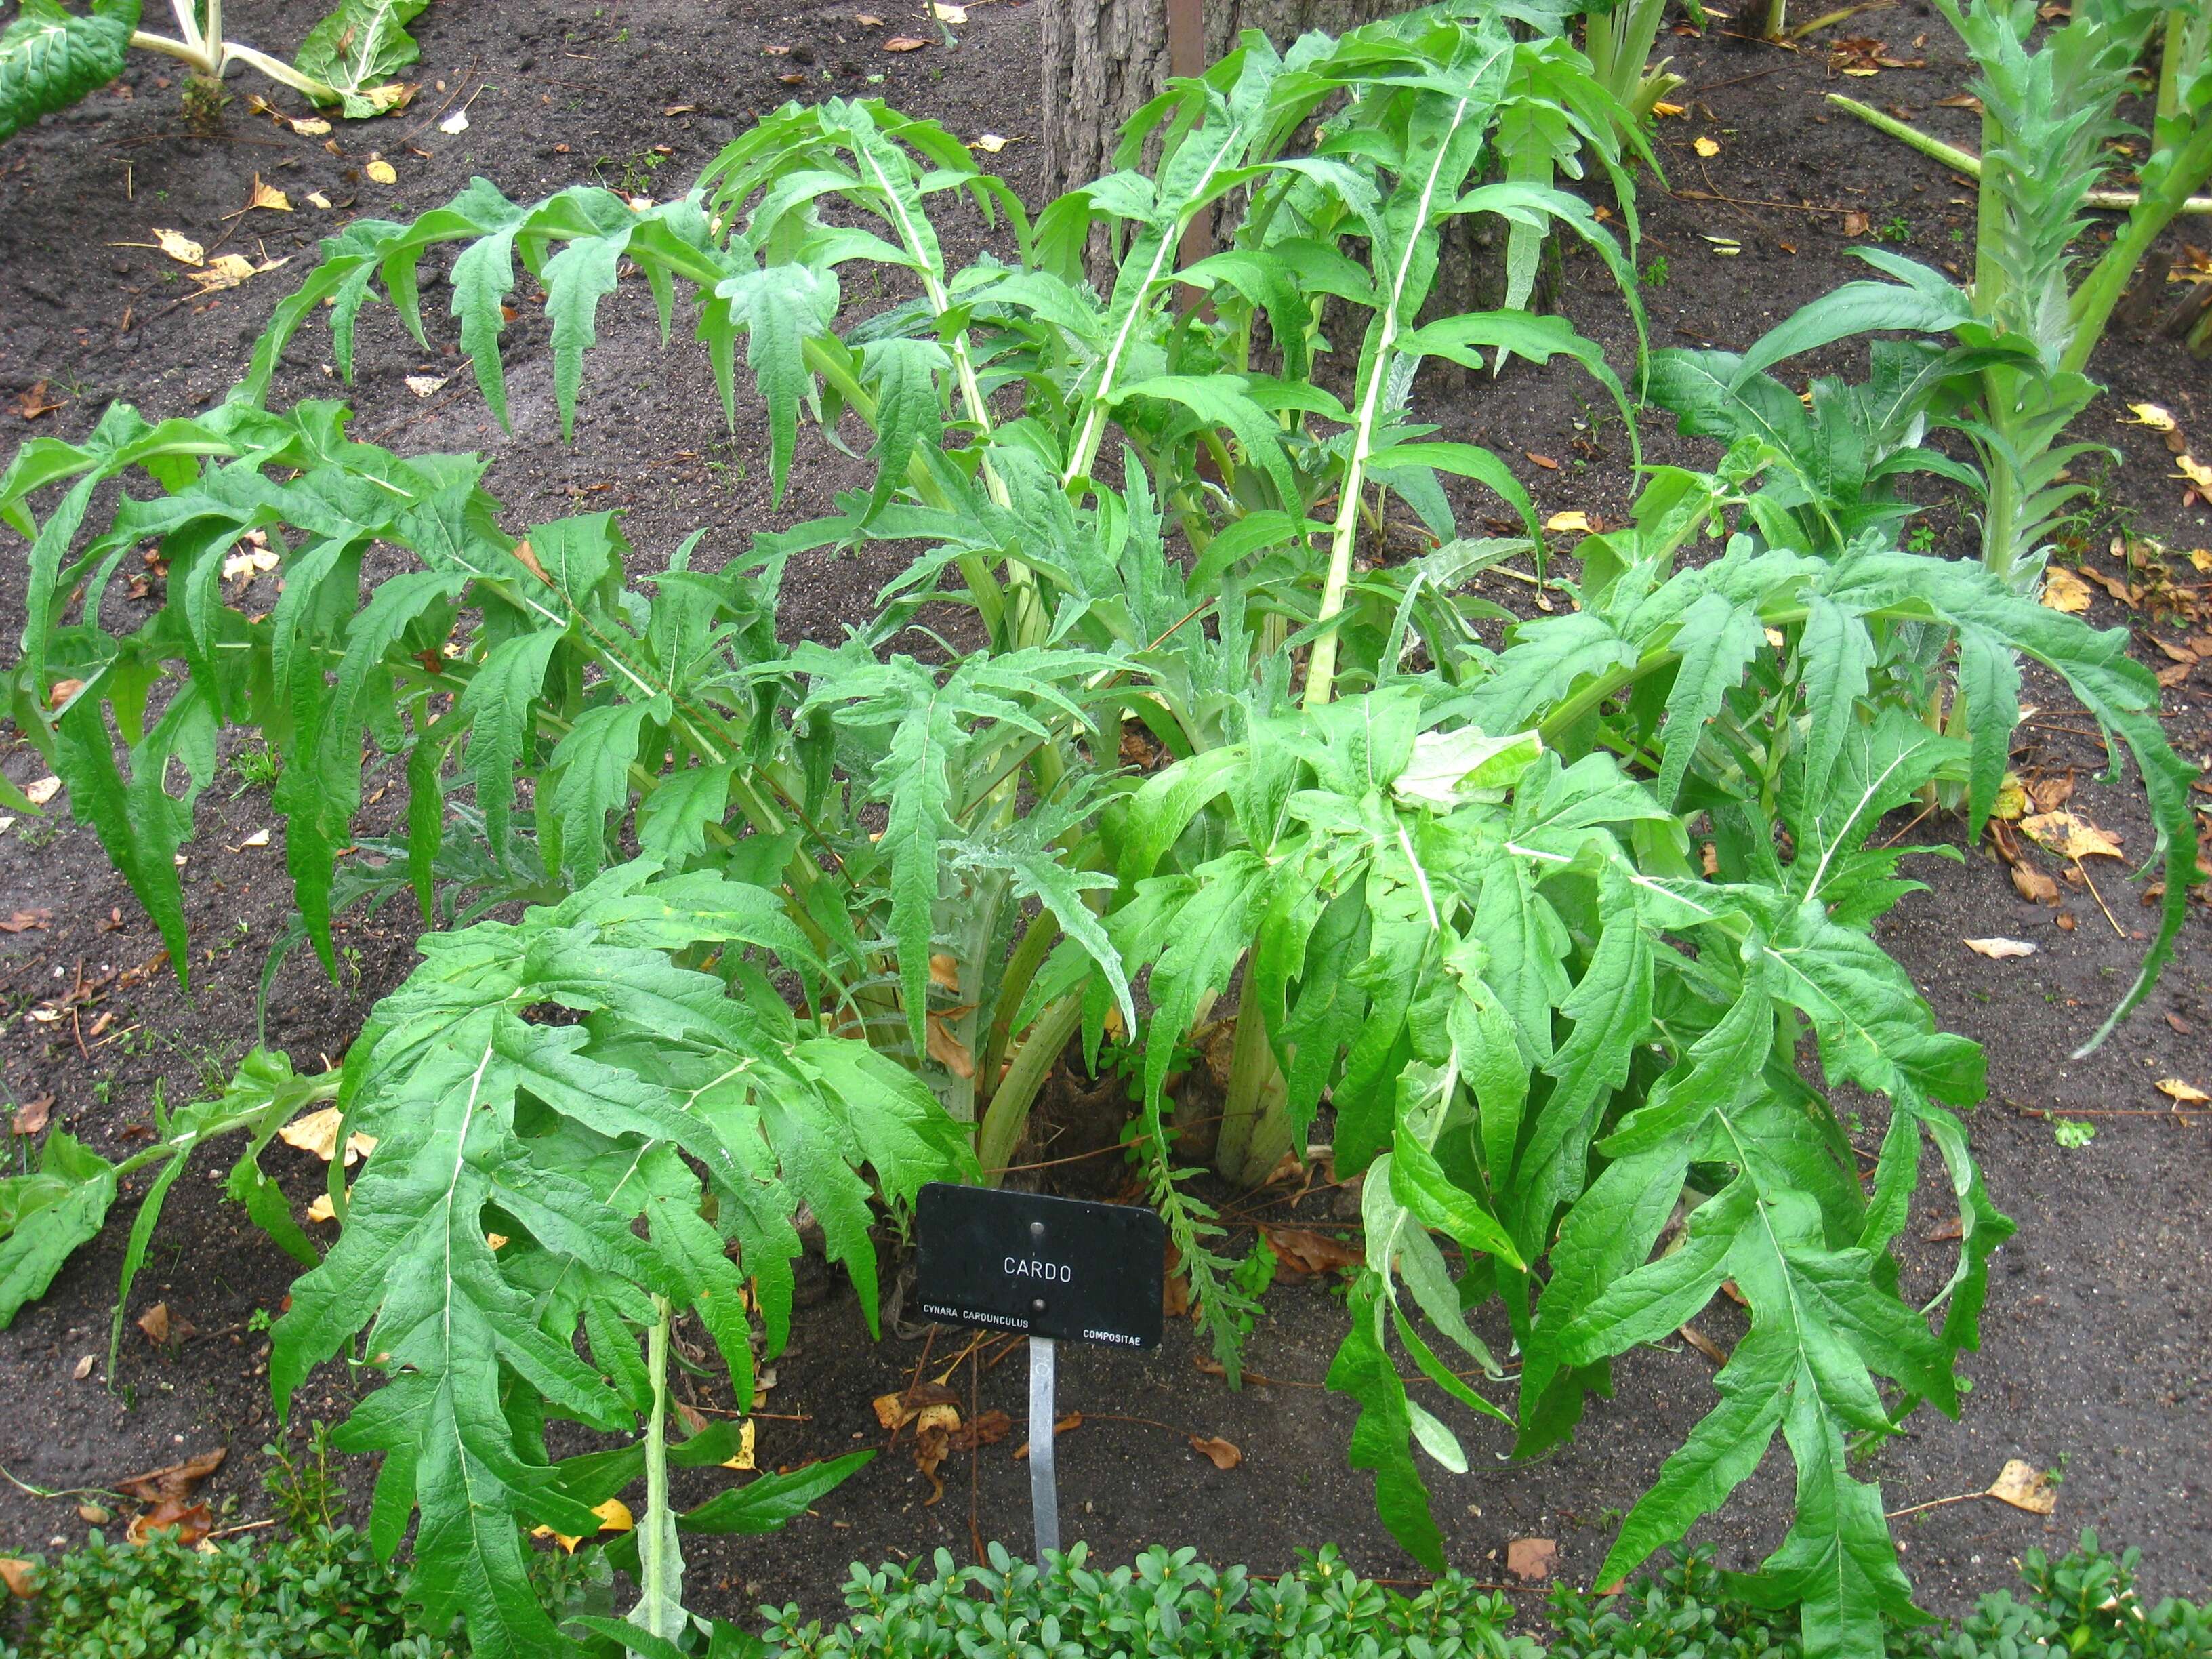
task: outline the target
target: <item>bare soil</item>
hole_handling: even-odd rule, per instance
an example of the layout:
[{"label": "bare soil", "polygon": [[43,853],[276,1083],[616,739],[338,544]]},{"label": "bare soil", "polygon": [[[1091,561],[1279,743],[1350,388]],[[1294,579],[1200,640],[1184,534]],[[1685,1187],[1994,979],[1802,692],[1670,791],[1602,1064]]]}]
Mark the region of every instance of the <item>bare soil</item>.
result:
[{"label": "bare soil", "polygon": [[[303,139],[234,106],[226,136],[193,137],[160,59],[0,149],[0,445],[87,430],[112,397],[169,416],[221,397],[272,307],[345,217],[419,213],[482,173],[519,199],[593,180],[666,196],[760,113],[793,96],[879,95],[961,133],[1006,136],[999,162],[1028,191],[1038,132],[1036,8],[1000,0],[945,38],[913,0],[875,0],[878,29],[845,6],[721,0],[440,0],[420,21],[422,94],[401,118]],[[1983,1488],[2013,1456],[2065,1474],[2050,1521],[1981,1500],[1923,1510],[1899,1528],[1926,1604],[1954,1611],[2010,1579],[2009,1559],[2089,1526],[2141,1549],[2154,1592],[2212,1594],[2211,1116],[2172,1113],[2154,1079],[2212,1080],[2212,913],[2195,905],[2178,956],[2150,1001],[2089,1061],[2068,1059],[2128,982],[2152,922],[2124,867],[2106,860],[2052,911],[2024,902],[1986,847],[1917,869],[1927,882],[1882,927],[1946,1023],[1988,1045],[1992,1092],[1971,1124],[1992,1194],[2021,1228],[2000,1256],[1961,1423],[1924,1413],[1871,1462],[1893,1510]],[[1847,23],[1910,66],[1840,79],[1822,44],[1789,52],[1715,32],[1667,42],[1689,85],[1657,136],[1673,195],[1647,178],[1640,203],[1651,340],[1742,347],[1799,304],[1863,272],[1848,253],[1880,231],[1917,258],[1959,264],[1972,231],[1969,192],[1947,172],[1821,104],[1839,88],[1971,146],[1973,118],[1936,105],[1968,80],[1951,36],[1923,0]],[[0,1089],[112,1156],[143,1145],[155,1086],[180,1102],[257,1039],[257,981],[289,903],[276,855],[244,844],[271,820],[265,790],[209,792],[184,878],[196,944],[192,996],[148,966],[159,941],[88,830],[18,823],[0,837],[0,914],[39,913],[0,942]],[[1064,1351],[1061,1407],[1085,1418],[1059,1442],[1066,1533],[1112,1559],[1157,1540],[1273,1571],[1328,1540],[1365,1572],[1408,1574],[1343,1456],[1351,1411],[1318,1387],[1341,1327],[1340,1297],[1318,1281],[1272,1291],[1241,1393],[1199,1369],[1187,1325],[1154,1354]],[[709,562],[824,507],[853,465],[810,434],[790,498],[769,506],[762,422],[748,410],[728,432],[696,347],[659,348],[642,284],[628,283],[605,311],[575,441],[560,442],[539,320],[517,325],[512,437],[486,416],[466,374],[424,400],[403,379],[457,367],[435,285],[428,356],[381,311],[362,329],[356,432],[405,449],[482,448],[515,528],[586,506],[621,507],[647,560],[703,524]],[[195,1179],[173,1195],[129,1316],[160,1300],[198,1334],[157,1351],[131,1327],[117,1376],[104,1363],[121,1226],[82,1254],[0,1340],[0,1465],[21,1483],[94,1487],[216,1443],[232,1454],[206,1492],[239,1522],[269,1515],[259,1447],[273,1434],[255,1314],[282,1304],[292,1265]],[[902,1439],[781,1536],[689,1545],[698,1606],[732,1616],[766,1599],[830,1609],[844,1563],[1028,1535],[1019,1351],[951,1377],[1016,1420],[1006,1439],[945,1462],[939,1500]],[[1631,1356],[1570,1450],[1517,1468],[1477,1428],[1474,1472],[1431,1480],[1454,1563],[1486,1577],[1512,1538],[1556,1537],[1564,1574],[1586,1578],[1624,1509],[1710,1401],[1711,1364],[1688,1346]],[[1625,436],[1586,384],[1519,370],[1425,393],[1423,416],[1507,456],[1542,507],[1623,516],[1632,489]],[[2120,528],[2187,548],[2212,544],[2212,512],[2182,494],[2158,436],[2121,422],[2127,402],[2155,401],[2212,444],[2212,376],[2172,343],[2115,337],[2092,367],[2112,391],[2084,417],[2084,434],[2121,452],[2080,535],[2092,567]],[[769,1467],[885,1442],[869,1401],[915,1374],[924,1341],[871,1341],[842,1281],[801,1314],[760,1430]],[[261,1039],[307,1064],[341,1054],[372,1002],[408,969],[412,935],[398,915],[346,926],[347,969],[333,985],[302,955],[276,974]],[[2075,805],[2145,857],[2151,830],[2134,781],[2102,781],[2103,751],[2063,688],[2031,682],[2038,711],[2019,734],[2021,770],[2077,775]],[[894,562],[820,556],[787,578],[788,634],[827,640],[865,613]],[[198,301],[151,242],[156,226],[292,265]],[[1704,1534],[1748,1566],[1779,1538],[1790,1491],[1779,1454]],[[1633,336],[1595,261],[1570,258],[1565,307],[1626,369]],[[74,1505],[2,1486],[0,1552],[82,1539]],[[1350,1231],[1343,1195],[1320,1188],[1295,1206],[1257,1194],[1231,1202],[1239,1232],[1263,1220]],[[2168,733],[2192,759],[2212,749],[2212,668],[2167,693]],[[319,11],[309,0],[236,7],[255,44],[288,52]],[[338,393],[313,330],[293,349],[280,396]],[[2091,619],[2133,629],[2145,662],[2172,629],[2097,593]],[[323,1176],[311,1157],[276,1147],[266,1160],[303,1208]],[[306,1391],[304,1413],[343,1417],[354,1384],[334,1366]],[[1658,417],[1645,422],[1648,459],[1711,459]],[[236,216],[257,174],[289,192],[299,212]],[[1972,544],[1960,507],[1933,498],[1925,522],[1949,551]],[[1960,941],[1999,933],[2036,942],[2033,957],[1990,962]],[[0,763],[20,783],[46,770],[26,743],[0,738]],[[1931,1183],[1908,1237],[1940,1233],[1953,1211]],[[0,627],[21,627],[21,564],[0,574]],[[1190,1448],[1189,1435],[1225,1437],[1243,1461],[1222,1471]],[[2087,1147],[2058,1146],[2051,1113],[2096,1125]],[[1950,1247],[1933,1239],[1910,1268],[1935,1283]],[[922,1370],[935,1376],[966,1340],[939,1332]],[[40,381],[59,410],[24,419],[18,398]],[[1738,1335],[1724,1303],[1698,1322],[1723,1346]],[[1841,346],[1810,367],[1855,371],[1859,354]],[[366,179],[372,151],[394,164],[397,186]],[[1930,821],[1915,836],[1957,841],[1959,826]],[[882,46],[901,33],[933,44],[900,55]]]}]

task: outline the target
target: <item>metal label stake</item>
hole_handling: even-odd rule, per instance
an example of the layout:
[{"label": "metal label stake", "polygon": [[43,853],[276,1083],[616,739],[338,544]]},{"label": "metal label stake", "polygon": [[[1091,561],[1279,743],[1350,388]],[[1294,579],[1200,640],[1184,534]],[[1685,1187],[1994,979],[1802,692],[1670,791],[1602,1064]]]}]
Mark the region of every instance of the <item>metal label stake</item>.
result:
[{"label": "metal label stake", "polygon": [[918,1302],[929,1318],[1028,1335],[1030,1460],[1036,1560],[1060,1548],[1054,1449],[1056,1343],[1060,1339],[1144,1350],[1158,1346],[1162,1335],[1164,1228],[1158,1213],[1141,1206],[1100,1204],[1024,1193],[932,1183],[921,1190],[916,1209]]},{"label": "metal label stake", "polygon": [[1032,1335],[1029,1340],[1029,1401],[1030,1455],[1036,1559],[1040,1566],[1045,1565],[1048,1553],[1060,1549],[1054,1447],[1056,1347],[1054,1339]]}]

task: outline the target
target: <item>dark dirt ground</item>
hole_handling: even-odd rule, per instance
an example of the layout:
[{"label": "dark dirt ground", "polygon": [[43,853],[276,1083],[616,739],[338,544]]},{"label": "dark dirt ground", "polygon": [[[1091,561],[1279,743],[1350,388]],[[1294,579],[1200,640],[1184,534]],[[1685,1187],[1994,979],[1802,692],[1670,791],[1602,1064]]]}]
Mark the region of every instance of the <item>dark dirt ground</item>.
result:
[{"label": "dark dirt ground", "polygon": [[[422,95],[399,118],[340,129],[335,154],[234,107],[228,137],[189,136],[161,60],[138,58],[119,84],[0,149],[0,445],[85,430],[114,396],[160,416],[220,397],[271,307],[348,215],[420,212],[483,172],[519,198],[593,179],[666,196],[759,114],[793,95],[876,93],[969,137],[1005,134],[1004,171],[1035,200],[1036,14],[1014,0],[980,7],[951,46],[909,0],[876,0],[877,31],[843,7],[652,0],[441,0],[420,21]],[[1893,1510],[1985,1486],[2008,1457],[2064,1470],[2057,1514],[2048,1522],[1985,1501],[1930,1508],[1900,1525],[1908,1567],[1929,1606],[1954,1611],[2011,1578],[2008,1559],[2090,1526],[2141,1548],[2154,1593],[2212,1593],[2211,1118],[2170,1114],[2154,1079],[2212,1080],[2212,916],[2194,907],[2180,953],[2148,1005],[2089,1062],[2067,1060],[2127,981],[2149,922],[2117,864],[2052,912],[2024,902],[1986,850],[1919,871],[1936,890],[1906,901],[1883,929],[1947,1023],[1989,1045],[1991,1096],[1971,1123],[1991,1191],[2021,1227],[1999,1258],[1962,1424],[1925,1414],[1872,1462]],[[1933,106],[1966,81],[1947,29],[1920,0],[1848,23],[1915,67],[1842,81],[1822,50],[1787,52],[1720,35],[1670,40],[1689,112],[1658,134],[1672,185],[1641,198],[1652,341],[1742,346],[1802,302],[1857,274],[1847,210],[1935,262],[1962,260],[1972,208],[1950,175],[1820,103],[1838,87],[1972,145],[1972,117]],[[256,981],[288,909],[276,854],[238,848],[270,819],[264,791],[208,793],[185,878],[196,941],[194,996],[145,968],[158,940],[88,830],[18,822],[0,836],[0,910],[52,913],[0,941],[0,1087],[111,1155],[132,1150],[158,1079],[179,1101],[253,1041]],[[1064,1350],[1061,1404],[1087,1419],[1060,1441],[1067,1531],[1111,1559],[1156,1540],[1279,1571],[1299,1547],[1335,1540],[1361,1571],[1401,1577],[1412,1570],[1374,1520],[1367,1480],[1344,1467],[1349,1407],[1319,1389],[1342,1317],[1325,1285],[1273,1290],[1248,1364],[1274,1382],[1235,1393],[1197,1369],[1187,1327],[1155,1355]],[[121,1231],[112,1227],[0,1340],[0,1464],[21,1482],[94,1486],[216,1443],[232,1455],[206,1491],[236,1522],[267,1516],[259,1447],[272,1431],[252,1315],[280,1303],[290,1264],[192,1179],[173,1196],[129,1314],[162,1300],[200,1334],[156,1352],[131,1328],[117,1377],[103,1365]],[[515,528],[584,506],[621,507],[646,559],[705,524],[705,559],[823,508],[851,465],[805,435],[792,498],[771,512],[757,419],[726,432],[696,348],[657,349],[641,283],[606,307],[574,444],[559,442],[540,324],[511,329],[515,434],[500,434],[463,379],[422,402],[402,377],[453,368],[450,344],[423,358],[386,311],[362,327],[356,433],[409,449],[485,448]],[[1688,1347],[1632,1355],[1571,1449],[1523,1468],[1474,1429],[1474,1473],[1431,1480],[1454,1563],[1485,1577],[1510,1538],[1557,1537],[1567,1576],[1595,1570],[1609,1528],[1711,1400],[1709,1363]],[[945,1465],[939,1503],[900,1443],[779,1538],[689,1544],[697,1605],[726,1614],[789,1597],[826,1610],[844,1563],[999,1537],[1019,1545],[1029,1522],[1019,1434]],[[1422,393],[1422,414],[1508,455],[1542,507],[1622,515],[1632,491],[1626,444],[1586,385],[1528,373]],[[2119,422],[2128,401],[2156,401],[2212,443],[2212,375],[2172,344],[2114,337],[2092,368],[2113,390],[2084,417],[2085,434],[2124,452],[2082,530],[2092,566],[2121,524],[2185,549],[2212,544],[2212,512],[2188,508],[2156,436]],[[759,1433],[764,1465],[884,1442],[868,1403],[915,1371],[921,1343],[872,1343],[842,1286],[801,1316]],[[341,1053],[372,1000],[407,969],[410,937],[401,920],[353,924],[343,984],[295,957],[276,981],[265,1040],[307,1063]],[[2095,781],[2102,755],[2063,690],[2030,682],[2041,709],[2021,733],[2020,769],[2080,776],[2074,803],[2142,857],[2151,839],[2138,791]],[[788,633],[833,639],[890,572],[818,559],[787,578]],[[295,262],[211,301],[187,301],[152,228]],[[1779,1537],[1789,1483],[1778,1453],[1704,1534],[1747,1565]],[[74,1506],[0,1487],[0,1549],[39,1549],[83,1535]],[[1594,262],[1570,262],[1566,309],[1626,367],[1631,331]],[[2167,693],[2169,735],[2193,759],[2212,750],[2212,669]],[[319,9],[302,0],[238,7],[254,43],[288,51]],[[293,347],[280,396],[333,393],[313,329]],[[1024,1412],[1019,1353],[979,1375],[979,1405]],[[303,1207],[322,1177],[312,1158],[276,1147],[266,1161]],[[229,220],[259,173],[302,209]],[[302,1414],[343,1417],[350,1383],[334,1368],[303,1399]],[[2029,960],[1985,961],[1960,941],[1996,933],[2036,941]],[[2149,663],[2154,623],[2099,593],[2091,619],[2133,628]],[[1187,1445],[1187,1433],[1233,1440],[1243,1462],[1218,1471]],[[1711,459],[1651,420],[1647,458]],[[2094,1122],[2086,1149],[2057,1146],[2045,1111]],[[1941,505],[1925,520],[1946,548],[1969,544],[1957,509]],[[1951,1212],[1928,1188],[1910,1237],[1937,1231]],[[17,739],[0,757],[19,783],[46,769]],[[40,380],[60,410],[26,421],[16,399]],[[0,580],[0,627],[20,629],[21,585]],[[1233,1207],[1239,1229],[1287,1215],[1253,1196]],[[1298,1209],[1301,1224],[1327,1224],[1337,1198],[1322,1191]],[[1936,1283],[1948,1248],[1931,1242],[1912,1270]],[[363,179],[373,150],[398,169],[396,187]],[[896,57],[880,41],[903,31],[935,44]],[[1735,1336],[1724,1304],[1700,1322],[1723,1345]],[[942,1333],[930,1352],[933,1376],[962,1346]],[[450,137],[435,122],[465,104],[470,130]],[[1845,347],[1803,367],[1856,368]],[[76,992],[59,1021],[32,1014]]]}]

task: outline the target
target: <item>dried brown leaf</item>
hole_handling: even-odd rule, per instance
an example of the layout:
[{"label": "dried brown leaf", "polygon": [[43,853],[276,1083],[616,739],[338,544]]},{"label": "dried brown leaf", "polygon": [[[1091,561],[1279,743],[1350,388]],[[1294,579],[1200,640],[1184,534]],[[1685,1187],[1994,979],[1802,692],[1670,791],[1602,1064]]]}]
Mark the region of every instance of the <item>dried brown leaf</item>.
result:
[{"label": "dried brown leaf", "polygon": [[157,1532],[172,1534],[175,1542],[185,1547],[198,1543],[213,1529],[213,1516],[205,1504],[187,1505],[180,1501],[164,1499],[131,1522],[125,1531],[126,1540],[134,1546],[144,1546]]},{"label": "dried brown leaf", "polygon": [[1303,1229],[1261,1227],[1259,1233],[1282,1266],[1295,1272],[1314,1274],[1359,1267],[1364,1261],[1363,1248],[1340,1238]]},{"label": "dried brown leaf", "polygon": [[1692,1323],[1684,1323],[1679,1329],[1679,1334],[1693,1349],[1717,1366],[1724,1365],[1728,1358],[1727,1353],[1717,1342],[1698,1329]]},{"label": "dried brown leaf", "polygon": [[1194,1434],[1187,1437],[1193,1449],[1208,1459],[1217,1469],[1225,1471],[1237,1467],[1242,1462],[1241,1449],[1234,1443],[1219,1437],[1203,1437]]},{"label": "dried brown leaf", "polygon": [[51,1095],[46,1095],[23,1103],[16,1108],[13,1118],[13,1133],[19,1136],[35,1135],[47,1126],[55,1098]]},{"label": "dried brown leaf", "polygon": [[952,1449],[962,1451],[974,1451],[981,1446],[997,1443],[1006,1437],[1012,1427],[1012,1419],[1005,1411],[994,1408],[981,1412],[972,1421],[963,1425],[950,1437]]},{"label": "dried brown leaf", "polygon": [[1555,1540],[1547,1538],[1527,1538],[1510,1540],[1507,1547],[1506,1564],[1509,1571],[1525,1583],[1540,1582],[1550,1577],[1557,1562],[1558,1548]]},{"label": "dried brown leaf", "polygon": [[952,1031],[942,1015],[933,1013],[927,1016],[926,1025],[926,1044],[927,1054],[956,1077],[965,1080],[975,1075],[974,1058],[969,1049]]},{"label": "dried brown leaf", "polygon": [[218,1447],[118,1482],[117,1489],[143,1503],[155,1504],[166,1500],[180,1503],[189,1498],[200,1483],[222,1465],[227,1455],[226,1447]]},{"label": "dried brown leaf", "polygon": [[923,1382],[907,1390],[894,1391],[877,1397],[872,1403],[877,1418],[884,1429],[896,1431],[914,1421],[921,1411],[933,1405],[957,1403],[959,1395],[945,1385]]}]

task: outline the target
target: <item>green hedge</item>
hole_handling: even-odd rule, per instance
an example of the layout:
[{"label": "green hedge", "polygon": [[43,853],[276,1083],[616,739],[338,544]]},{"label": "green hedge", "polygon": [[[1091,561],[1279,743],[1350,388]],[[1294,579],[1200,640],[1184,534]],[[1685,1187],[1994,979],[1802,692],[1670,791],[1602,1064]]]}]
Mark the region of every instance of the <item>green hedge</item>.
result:
[{"label": "green hedge", "polygon": [[[849,1617],[831,1627],[802,1620],[795,1606],[769,1613],[765,1633],[770,1659],[1093,1659],[1116,1654],[1200,1659],[1802,1659],[1796,1609],[1761,1609],[1743,1600],[1704,1550],[1613,1598],[1597,1598],[1562,1589],[1542,1610],[1550,1627],[1540,1635],[1514,1632],[1512,1600],[1452,1575],[1409,1599],[1356,1577],[1329,1548],[1278,1581],[1204,1566],[1191,1551],[1149,1550],[1132,1566],[1095,1571],[1079,1546],[1047,1573],[1012,1560],[994,1545],[990,1565],[961,1569],[940,1549],[932,1576],[914,1566],[855,1567],[844,1591]],[[2086,1659],[2212,1659],[2212,1609],[2172,1600],[2146,1609],[2135,1592],[2136,1550],[2115,1559],[2086,1530],[2079,1549],[2055,1564],[2033,1550],[2021,1559],[2027,1599],[1996,1592],[1959,1624],[1889,1631],[1892,1659],[2039,1659],[2045,1651]]]},{"label": "green hedge", "polygon": [[[376,1560],[367,1542],[349,1528],[263,1544],[245,1536],[188,1547],[161,1534],[143,1547],[109,1541],[95,1529],[86,1545],[38,1568],[38,1594],[10,1613],[0,1610],[0,1659],[467,1659],[470,1645],[457,1630],[437,1636],[421,1631],[408,1605],[406,1577]],[[534,1556],[532,1570],[548,1604],[581,1608],[606,1575],[592,1557]]]},{"label": "green hedge", "polygon": [[[1149,1550],[1131,1566],[1096,1571],[1079,1546],[1047,1573],[1013,1560],[994,1545],[989,1565],[960,1569],[940,1550],[932,1573],[914,1566],[855,1567],[844,1589],[848,1618],[827,1628],[792,1607],[764,1611],[764,1659],[1802,1659],[1795,1610],[1765,1610],[1743,1601],[1705,1550],[1612,1599],[1561,1589],[1515,1629],[1512,1599],[1451,1576],[1409,1598],[1356,1577],[1330,1547],[1277,1581],[1203,1565],[1191,1551]],[[202,1551],[161,1540],[137,1548],[100,1538],[40,1569],[39,1594],[0,1624],[0,1659],[467,1659],[468,1643],[456,1632],[427,1634],[409,1616],[405,1577],[378,1563],[358,1536],[345,1529],[259,1547],[239,1538]],[[2054,1563],[2033,1550],[2022,1557],[2023,1596],[1994,1593],[1957,1625],[1890,1631],[1891,1659],[2212,1659],[2212,1608],[2172,1599],[2147,1607],[2135,1589],[2136,1551],[2114,1558],[2087,1531],[2078,1549]],[[541,1595],[557,1616],[608,1609],[606,1572],[593,1552],[533,1557]]]}]

